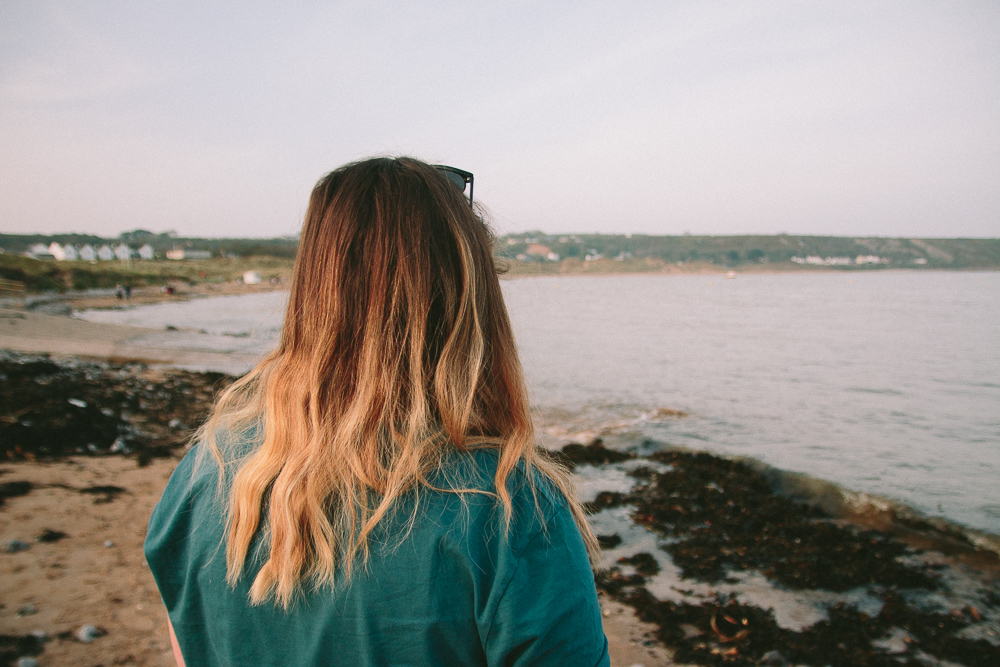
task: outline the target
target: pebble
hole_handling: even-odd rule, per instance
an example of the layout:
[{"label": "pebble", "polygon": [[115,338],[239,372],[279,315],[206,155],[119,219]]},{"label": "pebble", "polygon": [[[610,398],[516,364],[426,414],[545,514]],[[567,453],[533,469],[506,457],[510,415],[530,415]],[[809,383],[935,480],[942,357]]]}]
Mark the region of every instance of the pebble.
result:
[{"label": "pebble", "polygon": [[41,629],[37,629],[30,632],[29,634],[38,641],[43,643],[48,641],[50,637],[47,632]]},{"label": "pebble", "polygon": [[14,553],[27,550],[30,548],[30,544],[18,539],[10,539],[4,545],[4,551],[8,553]]},{"label": "pebble", "polygon": [[107,548],[111,548],[115,546],[113,541],[111,540],[106,540],[103,545]]},{"label": "pebble", "polygon": [[33,615],[38,612],[34,604],[28,604],[21,607],[17,610],[17,616],[21,617]]},{"label": "pebble", "polygon": [[38,667],[38,663],[36,659],[32,657],[27,656],[19,657],[16,663],[16,667]]},{"label": "pebble", "polygon": [[76,633],[76,638],[81,642],[86,643],[90,643],[99,636],[99,631],[94,625],[82,625]]},{"label": "pebble", "polygon": [[73,398],[67,399],[70,404],[80,408],[86,408],[87,404],[85,401]]}]

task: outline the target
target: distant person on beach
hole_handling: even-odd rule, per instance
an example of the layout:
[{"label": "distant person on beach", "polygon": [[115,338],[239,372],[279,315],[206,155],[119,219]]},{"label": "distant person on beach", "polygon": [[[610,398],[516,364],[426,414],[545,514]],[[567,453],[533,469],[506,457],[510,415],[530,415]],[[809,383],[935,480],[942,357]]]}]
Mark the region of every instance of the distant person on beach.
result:
[{"label": "distant person on beach", "polygon": [[522,372],[491,252],[493,236],[471,206],[472,173],[406,158],[379,158],[346,165],[323,177],[311,192],[279,347],[222,394],[191,451],[178,466],[151,518],[144,552],[169,614],[177,664],[199,665],[610,665],[591,567],[599,552],[567,473],[536,447]]}]

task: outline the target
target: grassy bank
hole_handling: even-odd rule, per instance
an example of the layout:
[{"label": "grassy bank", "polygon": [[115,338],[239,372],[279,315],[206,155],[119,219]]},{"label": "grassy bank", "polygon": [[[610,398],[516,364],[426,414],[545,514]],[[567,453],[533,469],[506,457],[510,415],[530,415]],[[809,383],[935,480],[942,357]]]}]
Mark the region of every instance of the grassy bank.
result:
[{"label": "grassy bank", "polygon": [[28,291],[56,291],[112,288],[118,284],[135,286],[159,285],[171,282],[182,282],[192,284],[207,282],[226,282],[238,279],[247,271],[257,271],[265,281],[278,277],[284,281],[290,276],[293,260],[288,258],[268,257],[215,258],[208,260],[135,260],[128,262],[43,261],[21,256],[2,254],[0,258],[0,278],[23,283]]}]

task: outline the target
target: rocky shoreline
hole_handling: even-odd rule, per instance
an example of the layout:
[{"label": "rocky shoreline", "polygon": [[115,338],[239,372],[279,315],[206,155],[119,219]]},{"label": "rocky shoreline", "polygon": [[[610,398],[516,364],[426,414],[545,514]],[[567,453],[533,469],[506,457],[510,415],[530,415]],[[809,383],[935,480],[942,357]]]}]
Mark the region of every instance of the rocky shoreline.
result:
[{"label": "rocky shoreline", "polygon": [[[696,452],[666,450],[647,456],[613,450],[598,442],[568,445],[556,454],[592,487],[612,478],[620,481],[585,498],[606,555],[596,574],[615,664],[780,665],[1000,665],[1000,567],[995,556],[954,535],[936,535],[934,527],[908,523],[904,530],[882,531],[777,493],[766,474],[745,463]],[[170,664],[163,611],[140,554],[146,519],[193,428],[202,421],[214,397],[233,378],[219,374],[157,369],[138,363],[117,363],[0,352],[0,534],[6,553],[0,554],[0,665],[28,658],[47,664]],[[616,621],[630,618],[630,608],[643,623]]]},{"label": "rocky shoreline", "polygon": [[[667,450],[643,457],[607,449],[599,442],[564,447],[561,454],[570,465],[608,470],[625,465],[633,483],[629,490],[599,492],[589,505],[595,527],[612,526],[626,515],[634,524],[625,528],[634,538],[611,532],[598,535],[606,552],[605,568],[596,573],[599,589],[611,598],[635,608],[641,620],[656,625],[655,636],[681,663],[703,665],[846,665],[957,664],[973,666],[1000,664],[1000,581],[997,555],[970,544],[951,557],[932,550],[919,550],[885,532],[869,529],[774,492],[764,475],[748,464],[702,453]],[[933,538],[934,526],[923,526],[922,543]]]}]

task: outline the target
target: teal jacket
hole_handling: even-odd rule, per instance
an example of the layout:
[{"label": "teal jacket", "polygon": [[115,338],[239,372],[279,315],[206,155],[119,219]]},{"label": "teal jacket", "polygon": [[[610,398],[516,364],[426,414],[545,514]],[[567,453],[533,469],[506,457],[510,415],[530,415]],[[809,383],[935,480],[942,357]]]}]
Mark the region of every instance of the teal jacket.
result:
[{"label": "teal jacket", "polygon": [[[343,665],[351,666],[510,665],[607,666],[609,659],[594,582],[581,536],[561,493],[536,475],[534,496],[522,470],[512,474],[508,484],[514,500],[514,519],[506,535],[497,501],[488,495],[421,491],[418,517],[407,535],[403,530],[413,499],[401,501],[400,510],[374,542],[366,570],[356,572],[348,584],[306,590],[287,612],[269,603],[250,607],[247,594],[262,560],[260,539],[252,548],[246,571],[234,589],[226,585],[223,506],[216,492],[218,467],[209,455],[197,468],[193,451],[179,464],[151,518],[145,545],[146,557],[162,596],[188,666]],[[491,491],[497,456],[488,450],[452,454],[441,473],[462,485]]]}]

